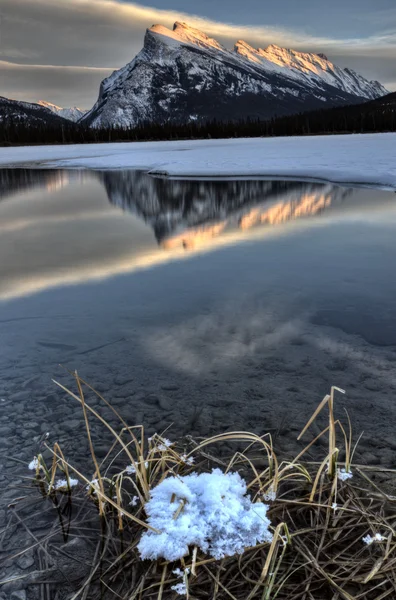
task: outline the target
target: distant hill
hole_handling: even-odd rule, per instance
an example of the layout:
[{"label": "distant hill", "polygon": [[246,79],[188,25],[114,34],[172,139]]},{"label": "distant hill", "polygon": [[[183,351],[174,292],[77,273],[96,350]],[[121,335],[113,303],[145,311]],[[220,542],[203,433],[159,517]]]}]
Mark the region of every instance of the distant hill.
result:
[{"label": "distant hill", "polygon": [[5,121],[27,126],[41,125],[56,126],[61,126],[68,122],[66,119],[56,114],[48,108],[37,104],[14,100],[0,96],[0,123]]}]

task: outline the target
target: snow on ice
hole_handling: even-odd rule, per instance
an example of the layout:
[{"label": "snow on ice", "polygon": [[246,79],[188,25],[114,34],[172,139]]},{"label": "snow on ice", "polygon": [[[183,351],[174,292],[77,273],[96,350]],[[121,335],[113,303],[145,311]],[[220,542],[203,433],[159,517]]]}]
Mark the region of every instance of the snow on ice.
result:
[{"label": "snow on ice", "polygon": [[0,166],[17,166],[109,169],[122,168],[140,169],[163,173],[176,177],[225,177],[229,178],[258,177],[272,177],[301,179],[326,180],[333,182],[359,184],[396,188],[396,133],[379,134],[291,137],[218,140],[173,141],[26,147],[0,148]]}]

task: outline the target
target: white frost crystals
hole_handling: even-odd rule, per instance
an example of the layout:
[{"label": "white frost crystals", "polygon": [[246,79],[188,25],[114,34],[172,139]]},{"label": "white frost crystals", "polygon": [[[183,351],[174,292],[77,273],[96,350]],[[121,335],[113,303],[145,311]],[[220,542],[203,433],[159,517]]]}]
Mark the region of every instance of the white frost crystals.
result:
[{"label": "white frost crystals", "polygon": [[338,469],[337,474],[338,479],[341,481],[345,481],[352,478],[353,477],[353,473],[350,471],[348,471],[344,468],[340,468],[342,469]]},{"label": "white frost crystals", "polygon": [[67,490],[77,486],[80,482],[76,479],[70,478],[67,481],[66,479],[58,480],[54,485],[54,489],[62,491]]},{"label": "white frost crystals", "polygon": [[145,508],[149,524],[154,528],[161,531],[160,535],[152,531],[144,532],[138,546],[142,559],[163,558],[170,561],[177,560],[188,554],[190,546],[196,546],[217,559],[243,553],[244,549],[259,543],[272,541],[272,534],[269,530],[270,522],[266,515],[268,506],[260,502],[252,503],[250,497],[246,495],[246,483],[237,472],[224,474],[220,469],[215,469],[210,473],[194,473],[180,477],[168,477],[151,490],[151,497]]},{"label": "white frost crystals", "polygon": [[366,536],[362,538],[362,540],[366,545],[370,545],[376,542],[380,542],[386,540],[387,538],[381,534],[380,533],[376,533],[373,537],[369,535],[366,535]]},{"label": "white frost crystals", "polygon": [[37,457],[35,455],[33,459],[29,464],[28,467],[29,470],[37,470],[39,467],[39,462]]}]

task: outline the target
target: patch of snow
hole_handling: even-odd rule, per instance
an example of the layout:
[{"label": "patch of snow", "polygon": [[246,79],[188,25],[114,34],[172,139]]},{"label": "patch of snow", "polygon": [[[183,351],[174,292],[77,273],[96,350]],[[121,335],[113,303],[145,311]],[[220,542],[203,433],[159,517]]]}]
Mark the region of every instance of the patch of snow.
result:
[{"label": "patch of snow", "polygon": [[273,485],[271,485],[269,489],[267,491],[263,496],[265,501],[274,501],[276,498],[276,492],[274,489]]},{"label": "patch of snow", "polygon": [[186,595],[187,591],[187,588],[185,583],[183,582],[184,583],[179,583],[171,587],[172,590],[176,591],[177,594],[182,595]]},{"label": "patch of snow", "polygon": [[180,456],[180,457],[182,461],[183,462],[189,465],[193,465],[195,461],[194,457],[187,457],[186,453]]},{"label": "patch of snow", "polygon": [[66,479],[60,480],[59,480],[55,483],[54,488],[57,490],[63,490],[75,487],[80,483],[77,479],[69,478],[69,481],[65,480]]},{"label": "patch of snow", "polygon": [[182,582],[177,584],[173,586],[171,586],[171,589],[175,591],[180,595],[187,595],[187,579],[190,572],[190,569],[187,568],[183,571],[179,568],[176,569],[171,572],[179,578],[183,580]]},{"label": "patch of snow", "polygon": [[173,442],[166,438],[160,438],[160,439],[162,443],[158,445],[158,450],[163,451],[165,451],[173,445]]},{"label": "patch of snow", "polygon": [[387,539],[386,537],[378,533],[376,533],[373,537],[369,535],[366,536],[362,538],[362,541],[367,545],[371,545],[371,544],[383,541]]},{"label": "patch of snow", "polygon": [[29,463],[28,468],[30,470],[37,470],[37,469],[39,466],[39,462],[36,456],[35,456],[31,462]]},{"label": "patch of snow", "polygon": [[345,481],[350,479],[354,476],[353,475],[351,471],[346,471],[346,469],[344,468],[337,470],[337,476],[340,481]]},{"label": "patch of snow", "polygon": [[[326,180],[335,183],[366,184],[396,188],[396,133],[391,133],[367,134],[241,139],[149,142],[0,148],[0,165],[10,167],[41,163],[45,168],[81,168],[104,169],[125,168],[161,171],[175,177],[226,177],[230,178],[251,177],[291,177],[298,179]],[[180,147],[188,151],[180,153]]]},{"label": "patch of snow", "polygon": [[99,480],[96,478],[95,478],[86,486],[86,490],[89,491],[93,490],[92,491],[92,493],[95,494],[96,492],[95,487],[99,487],[98,484],[99,484]]},{"label": "patch of snow", "polygon": [[144,532],[138,546],[142,559],[153,559],[162,558],[172,561],[179,559],[188,554],[190,546],[197,546],[203,551],[218,559],[243,552],[245,548],[264,542],[271,542],[273,536],[269,530],[270,522],[266,515],[268,507],[262,503],[252,503],[250,497],[246,496],[246,483],[237,472],[224,474],[220,469],[214,469],[211,473],[193,474],[182,477],[167,477],[151,491],[151,497],[145,506],[149,525],[161,531],[160,535],[150,531]]}]

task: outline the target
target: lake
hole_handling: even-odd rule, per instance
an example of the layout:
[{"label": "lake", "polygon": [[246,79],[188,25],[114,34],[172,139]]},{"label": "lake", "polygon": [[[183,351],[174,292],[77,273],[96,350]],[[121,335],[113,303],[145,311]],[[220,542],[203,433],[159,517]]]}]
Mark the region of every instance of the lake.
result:
[{"label": "lake", "polygon": [[[394,435],[396,376],[396,279],[393,272],[396,253],[396,193],[370,188],[348,188],[325,183],[272,180],[177,180],[156,178],[135,171],[0,170],[0,372],[1,450],[0,481],[5,485],[26,471],[24,464],[40,451],[43,436],[48,433],[50,444],[58,440],[67,456],[81,462],[87,453],[86,436],[80,406],[52,382],[53,378],[76,389],[67,369],[75,371],[98,390],[131,425],[144,423],[148,434],[165,431],[172,440],[182,435],[205,436],[227,430],[250,430],[260,434],[271,431],[279,451],[290,455],[303,446],[295,438],[332,384],[344,388],[348,394],[336,398],[340,417],[346,407],[353,422],[355,437],[364,429],[358,457],[362,462],[395,467]],[[92,422],[93,437],[99,457],[105,455],[109,437],[100,425]],[[110,410],[93,397],[92,402],[111,423],[117,423]],[[319,431],[319,425],[314,425],[306,440]]]}]

